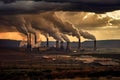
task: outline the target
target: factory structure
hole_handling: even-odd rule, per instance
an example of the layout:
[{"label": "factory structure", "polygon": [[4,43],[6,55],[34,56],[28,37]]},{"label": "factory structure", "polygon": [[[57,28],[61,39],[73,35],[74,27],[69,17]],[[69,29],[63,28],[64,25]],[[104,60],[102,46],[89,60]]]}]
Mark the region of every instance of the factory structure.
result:
[{"label": "factory structure", "polygon": [[[57,39],[55,43],[54,50],[65,51],[67,52],[67,51],[71,51],[72,50],[71,42],[70,41],[64,42],[63,41],[58,41]],[[40,46],[34,48],[34,47],[32,47],[32,41],[33,41],[34,44],[36,44],[37,43],[37,39],[35,35],[34,38],[32,38],[32,34],[31,33],[28,34],[28,36],[27,36],[27,51],[32,52],[35,49],[39,50]],[[77,44],[78,47],[77,47],[77,50],[79,50],[79,51],[83,51],[84,48],[82,47],[81,40],[79,37]],[[50,42],[48,37],[46,39],[45,45],[44,48],[50,49],[52,47],[50,46]],[[95,40],[93,40],[93,48],[92,51],[96,51],[97,48],[96,46],[96,39]],[[66,43],[66,45],[64,45]],[[32,40],[33,39],[33,40]]]},{"label": "factory structure", "polygon": [[[81,29],[77,27],[72,23],[68,21],[64,21],[60,18],[58,17],[54,11],[47,11],[49,12],[44,12],[39,14],[33,15],[18,15],[14,16],[16,15],[9,16],[11,15],[5,16],[3,15],[0,19],[2,20],[1,25],[13,27],[19,32],[23,34],[25,38],[26,36],[27,38],[27,51],[31,51],[30,52],[34,50],[35,49],[39,50],[40,46],[40,43],[39,46],[36,46],[37,42],[38,44],[37,40],[39,39],[38,36],[39,34],[43,34],[46,38],[46,47],[47,49],[50,48],[49,43],[50,43],[48,36],[46,36],[46,34],[50,36],[49,37],[53,37],[56,41],[55,45],[56,45],[55,49],[53,50],[58,50],[71,51],[72,49],[71,43],[69,37],[68,39],[67,35],[76,37],[78,40],[77,49],[80,50],[82,49],[81,41],[81,37],[95,41],[94,42],[93,50],[95,51],[96,49],[96,40],[95,36],[88,32]],[[67,44],[65,45],[64,46],[64,41]]]}]

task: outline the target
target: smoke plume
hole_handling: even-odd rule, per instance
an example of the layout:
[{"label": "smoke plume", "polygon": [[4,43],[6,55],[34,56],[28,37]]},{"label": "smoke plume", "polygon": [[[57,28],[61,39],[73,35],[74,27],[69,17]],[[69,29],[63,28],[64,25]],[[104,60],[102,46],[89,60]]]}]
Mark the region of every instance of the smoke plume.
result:
[{"label": "smoke plume", "polygon": [[25,25],[25,21],[23,17],[19,15],[10,15],[6,16],[0,16],[0,24],[5,26],[9,26],[10,27],[15,26],[17,30],[25,35],[29,34],[28,33],[28,31]]},{"label": "smoke plume", "polygon": [[45,12],[33,15],[29,14],[30,15],[14,15],[0,16],[0,25],[11,26],[9,27],[14,26],[15,26],[15,27],[19,32],[24,34],[27,35],[28,33],[32,33],[34,36],[38,38],[38,37],[40,33],[40,32],[44,35],[45,35],[46,38],[48,38],[48,35],[53,37],[55,40],[59,41],[63,41],[70,42],[69,38],[65,35],[68,34],[66,35],[71,35],[77,37],[79,40],[80,36],[83,36],[85,38],[94,40],[96,39],[95,36],[87,32],[81,31],[83,30],[78,30],[77,26],[76,28],[72,23],[65,21],[67,22],[63,22],[60,18],[58,18],[54,11],[49,12],[51,11],[47,12]]},{"label": "smoke plume", "polygon": [[89,39],[96,40],[95,36],[87,32],[80,30],[79,31],[82,37],[83,36],[85,38]]},{"label": "smoke plume", "polygon": [[31,19],[27,19],[31,22],[32,27],[36,29],[44,32],[48,34],[50,35],[48,36],[52,36],[54,39],[62,41],[62,39],[59,33],[57,28],[55,28],[53,24],[45,19],[40,15],[34,15],[34,17],[30,16],[26,17]]},{"label": "smoke plume", "polygon": [[55,12],[46,12],[45,14],[41,14],[45,19],[50,21],[50,22],[54,24],[55,27],[59,28],[59,30],[63,33],[68,34],[73,36],[77,36],[75,37],[80,38],[80,35],[78,30],[75,26],[74,28],[74,24],[73,26],[72,24],[68,22],[64,22],[59,18],[56,16]]}]

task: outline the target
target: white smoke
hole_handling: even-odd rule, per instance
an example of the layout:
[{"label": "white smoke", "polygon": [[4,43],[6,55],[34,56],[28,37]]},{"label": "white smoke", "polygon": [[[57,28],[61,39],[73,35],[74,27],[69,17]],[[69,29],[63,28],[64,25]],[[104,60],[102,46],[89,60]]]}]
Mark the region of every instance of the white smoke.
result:
[{"label": "white smoke", "polygon": [[87,32],[80,30],[79,29],[79,33],[80,33],[82,37],[89,39],[96,40],[95,36]]}]

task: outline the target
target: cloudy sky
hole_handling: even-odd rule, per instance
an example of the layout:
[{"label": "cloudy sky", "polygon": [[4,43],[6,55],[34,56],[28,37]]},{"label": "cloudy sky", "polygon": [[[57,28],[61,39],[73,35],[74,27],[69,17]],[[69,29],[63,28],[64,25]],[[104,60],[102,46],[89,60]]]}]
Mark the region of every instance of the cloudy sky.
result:
[{"label": "cloudy sky", "polygon": [[[92,34],[96,37],[97,40],[118,39],[120,39],[120,9],[119,11],[120,7],[119,5],[120,1],[118,0],[106,0],[103,2],[100,0],[44,0],[38,1],[28,0],[20,1],[12,0],[9,2],[5,2],[5,0],[1,1],[0,2],[0,38],[3,39],[15,39],[20,40],[18,39],[25,40],[25,37],[23,37],[23,34],[18,32],[15,27],[9,27],[11,26],[15,26],[19,25],[15,23],[16,20],[12,19],[13,20],[12,24],[9,24],[9,20],[11,20],[11,18],[14,18],[10,16],[22,15],[36,15],[45,13],[47,11],[51,12],[55,12],[55,15],[64,22],[68,22],[74,25],[75,27],[76,28],[81,30],[86,31]],[[70,40],[73,41],[77,41],[77,38],[69,36]],[[45,37],[41,35],[40,36],[42,40],[45,40]],[[53,40],[51,37],[50,40]],[[82,40],[85,40],[83,37]],[[46,22],[46,24],[50,24],[48,23]],[[14,37],[18,36],[17,37],[17,38]],[[44,19],[39,19],[42,20]],[[7,20],[6,22],[4,21]],[[46,14],[45,16],[47,16]],[[40,17],[42,17],[41,15]],[[9,17],[9,19],[7,18]],[[3,16],[5,17],[2,17]],[[13,25],[14,24],[16,25]]]},{"label": "cloudy sky", "polygon": [[88,12],[57,12],[57,15],[60,16],[61,19],[69,21],[77,27],[83,30],[85,30],[95,35],[98,40],[111,39],[120,39],[120,32],[119,34],[120,30],[120,12],[118,9],[117,11],[109,12],[103,14],[99,14]]}]

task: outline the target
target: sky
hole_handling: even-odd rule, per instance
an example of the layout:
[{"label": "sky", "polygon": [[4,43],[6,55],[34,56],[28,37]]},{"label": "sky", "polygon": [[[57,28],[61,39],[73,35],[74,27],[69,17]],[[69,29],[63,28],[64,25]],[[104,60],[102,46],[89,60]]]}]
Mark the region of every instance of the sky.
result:
[{"label": "sky", "polygon": [[61,18],[64,20],[68,20],[69,21],[77,27],[81,29],[89,32],[93,34],[94,36],[95,34],[96,39],[99,40],[114,39],[120,39],[120,32],[119,34],[120,30],[120,10],[116,10],[118,11],[108,12],[103,14],[99,14],[88,12],[68,12],[64,13],[62,12],[58,12],[58,15],[62,17]]},{"label": "sky", "polygon": [[[7,39],[22,40],[26,40],[25,35],[27,31],[21,27],[22,26],[25,24],[23,23],[31,23],[36,25],[33,25],[34,30],[36,30],[39,35],[39,40],[44,41],[46,40],[46,36],[43,36],[47,33],[45,32],[49,33],[50,36],[52,36],[57,39],[60,39],[60,37],[56,36],[57,35],[61,35],[63,34],[67,36],[70,40],[71,41],[78,41],[75,30],[81,30],[89,33],[96,37],[97,40],[119,39],[120,39],[120,9],[119,11],[120,7],[119,5],[120,1],[118,0],[106,0],[104,3],[99,0],[46,0],[36,1],[32,0],[28,1],[29,0],[22,0],[24,1],[8,2],[4,2],[0,1],[0,39]],[[53,20],[50,16],[52,16],[59,19],[54,19],[57,20],[60,22],[60,23],[59,24]],[[82,37],[81,36],[82,41],[89,40],[88,38],[86,39]],[[70,23],[69,24],[69,27],[65,26],[66,22]],[[56,40],[51,37],[48,38],[51,40]],[[41,26],[45,26],[43,27],[36,27],[37,25]],[[25,30],[21,32],[20,26],[23,30]],[[71,25],[72,23],[73,27],[71,29]],[[26,21],[23,20],[25,17]],[[60,26],[63,25],[64,25],[64,27]],[[84,3],[84,5],[82,4],[80,3]],[[30,27],[27,29],[31,29]],[[30,32],[34,32],[33,30]],[[72,32],[74,33],[70,33],[70,31]],[[15,26],[19,26],[19,27],[17,27]],[[54,36],[53,34],[55,33],[55,34]],[[63,22],[62,24],[61,21]],[[50,27],[53,26],[55,27]],[[74,30],[73,32],[72,29]],[[38,32],[40,31],[41,33]],[[14,1],[16,0],[12,0]],[[53,13],[54,11],[54,15]]]},{"label": "sky", "polygon": [[111,11],[120,9],[120,1],[118,0],[103,0],[105,1],[97,0],[1,0],[0,3],[0,14],[9,14],[7,13],[12,14],[27,13],[31,13],[47,11],[49,10],[49,11],[53,10],[51,11],[60,11],[58,10],[67,11],[86,11],[91,12],[102,13],[107,11]]}]

